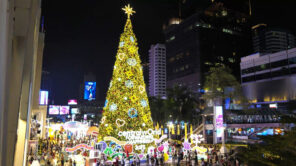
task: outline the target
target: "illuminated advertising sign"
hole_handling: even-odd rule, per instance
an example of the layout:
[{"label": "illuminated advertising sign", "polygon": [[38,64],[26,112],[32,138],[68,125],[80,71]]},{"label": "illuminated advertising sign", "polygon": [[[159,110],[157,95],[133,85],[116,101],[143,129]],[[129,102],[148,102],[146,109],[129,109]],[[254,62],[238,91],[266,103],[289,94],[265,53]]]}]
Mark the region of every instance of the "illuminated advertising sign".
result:
[{"label": "illuminated advertising sign", "polygon": [[59,115],[60,106],[58,105],[50,105],[49,108],[49,114],[52,115]]},{"label": "illuminated advertising sign", "polygon": [[96,97],[96,82],[85,82],[84,95],[84,99],[87,100],[94,100]]},{"label": "illuminated advertising sign", "polygon": [[43,90],[39,92],[39,105],[48,105],[48,91],[43,91]]},{"label": "illuminated advertising sign", "polygon": [[60,115],[64,115],[69,114],[70,110],[70,106],[60,106]]},{"label": "illuminated advertising sign", "polygon": [[71,108],[71,114],[78,114],[79,112],[78,108]]},{"label": "illuminated advertising sign", "polygon": [[77,105],[77,100],[75,99],[72,99],[68,100],[68,105]]},{"label": "illuminated advertising sign", "polygon": [[127,144],[144,144],[151,143],[155,141],[154,136],[155,135],[159,135],[161,134],[161,130],[157,130],[149,129],[145,131],[139,130],[141,131],[120,131],[118,134],[119,137],[125,137],[126,141],[127,139]]},{"label": "illuminated advertising sign", "polygon": [[277,104],[276,103],[274,104],[269,104],[269,108],[277,108]]},{"label": "illuminated advertising sign", "polygon": [[222,137],[223,131],[222,132],[223,128],[223,110],[222,106],[215,106],[215,121],[216,133],[216,137]]}]

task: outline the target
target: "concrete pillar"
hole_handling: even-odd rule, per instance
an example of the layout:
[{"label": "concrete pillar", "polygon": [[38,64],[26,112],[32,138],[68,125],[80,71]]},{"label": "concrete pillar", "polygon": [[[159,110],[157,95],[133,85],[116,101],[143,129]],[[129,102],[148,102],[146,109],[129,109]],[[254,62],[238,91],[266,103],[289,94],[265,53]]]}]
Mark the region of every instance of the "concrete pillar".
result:
[{"label": "concrete pillar", "polygon": [[207,142],[207,138],[206,131],[205,126],[206,128],[206,115],[203,115],[202,117],[203,131],[203,137],[206,144]]},{"label": "concrete pillar", "polygon": [[[29,105],[31,104],[29,99],[32,93],[32,88],[27,88],[33,86],[34,82],[34,65],[36,58],[34,58],[37,46],[39,30],[40,6],[40,0],[0,0],[0,124],[0,166],[9,166],[14,165],[21,166],[24,152],[24,142],[27,126],[27,114],[30,109]],[[15,151],[18,156],[14,157]],[[18,163],[14,163],[15,160]]]},{"label": "concrete pillar", "polygon": [[7,100],[5,97],[6,82],[7,72],[8,53],[9,51],[10,45],[8,41],[10,31],[9,16],[9,9],[8,0],[0,0],[0,166],[3,166],[5,162],[5,155],[3,155],[6,147],[5,142],[7,139],[5,136],[6,132],[5,127],[5,104]]}]

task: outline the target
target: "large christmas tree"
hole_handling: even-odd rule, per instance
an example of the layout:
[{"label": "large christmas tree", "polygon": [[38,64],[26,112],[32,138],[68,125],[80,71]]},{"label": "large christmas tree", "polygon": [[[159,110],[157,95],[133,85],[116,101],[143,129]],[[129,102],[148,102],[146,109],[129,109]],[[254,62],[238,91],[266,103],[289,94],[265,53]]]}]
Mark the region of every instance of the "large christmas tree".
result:
[{"label": "large christmas tree", "polygon": [[119,132],[128,131],[146,131],[153,128],[153,124],[152,120],[143,76],[143,72],[138,51],[137,41],[132,29],[132,25],[130,17],[134,12],[129,5],[123,8],[128,17],[123,32],[120,37],[120,41],[116,57],[116,61],[114,66],[112,79],[108,91],[101,123],[99,127],[99,135],[101,139],[108,136],[112,136],[121,141],[126,141],[126,137],[118,135]]}]

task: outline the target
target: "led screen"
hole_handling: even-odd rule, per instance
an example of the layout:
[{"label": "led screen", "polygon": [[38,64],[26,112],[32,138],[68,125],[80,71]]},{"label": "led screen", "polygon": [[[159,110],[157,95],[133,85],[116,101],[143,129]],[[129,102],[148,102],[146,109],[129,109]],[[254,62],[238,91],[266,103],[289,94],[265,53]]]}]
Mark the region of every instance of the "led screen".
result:
[{"label": "led screen", "polygon": [[60,115],[64,115],[69,114],[70,108],[70,106],[61,106],[60,109]]},{"label": "led screen", "polygon": [[40,91],[39,94],[39,105],[47,105],[48,103],[48,91]]},{"label": "led screen", "polygon": [[79,112],[78,108],[71,108],[71,114],[78,114]]},{"label": "led screen", "polygon": [[84,99],[87,100],[94,100],[96,97],[96,82],[85,82],[84,95]]},{"label": "led screen", "polygon": [[56,105],[50,105],[49,108],[49,114],[52,115],[59,115],[60,106]]}]

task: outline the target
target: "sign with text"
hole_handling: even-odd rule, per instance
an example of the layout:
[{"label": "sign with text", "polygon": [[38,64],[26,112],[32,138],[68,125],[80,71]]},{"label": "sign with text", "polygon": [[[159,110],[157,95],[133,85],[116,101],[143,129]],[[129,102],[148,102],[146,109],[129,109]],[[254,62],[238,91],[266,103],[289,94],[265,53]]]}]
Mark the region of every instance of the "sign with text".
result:
[{"label": "sign with text", "polygon": [[223,131],[222,132],[223,128],[223,110],[222,106],[216,106],[214,107],[215,115],[215,120],[216,136],[218,137],[222,137]]}]

